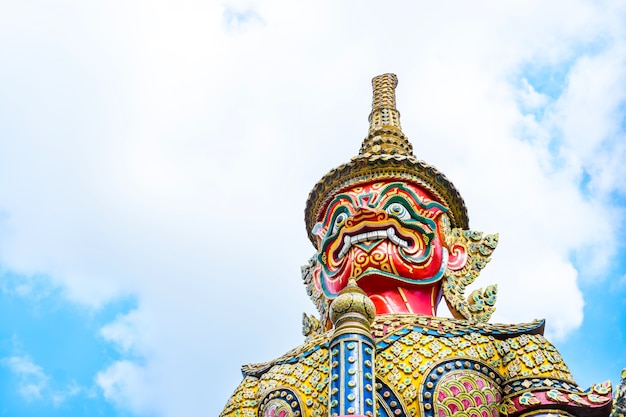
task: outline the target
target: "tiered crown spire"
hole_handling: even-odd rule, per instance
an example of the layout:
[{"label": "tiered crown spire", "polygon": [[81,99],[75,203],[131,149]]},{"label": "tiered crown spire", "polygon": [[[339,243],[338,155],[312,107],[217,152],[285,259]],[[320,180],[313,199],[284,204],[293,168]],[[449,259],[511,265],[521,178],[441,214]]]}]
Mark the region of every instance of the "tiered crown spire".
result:
[{"label": "tiered crown spire", "polygon": [[412,155],[413,151],[412,146],[402,131],[400,121],[400,114],[396,107],[395,89],[398,82],[397,75],[388,73],[375,77],[372,81],[373,91],[372,110],[368,119],[370,124],[368,135],[363,142],[358,155],[375,155],[384,154],[393,155],[397,154],[402,155]]}]

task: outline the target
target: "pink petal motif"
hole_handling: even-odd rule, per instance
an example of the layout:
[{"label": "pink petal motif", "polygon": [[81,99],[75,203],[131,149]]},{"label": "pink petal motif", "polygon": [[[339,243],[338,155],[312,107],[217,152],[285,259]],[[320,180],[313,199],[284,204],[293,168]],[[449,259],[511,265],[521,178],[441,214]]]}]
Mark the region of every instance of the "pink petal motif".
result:
[{"label": "pink petal motif", "polygon": [[461,401],[465,409],[466,409],[470,408],[472,404],[471,404],[469,400],[465,398],[464,397]]},{"label": "pink petal motif", "polygon": [[285,417],[287,413],[287,411],[285,410],[281,410],[279,413],[278,417]]},{"label": "pink petal motif", "polygon": [[476,384],[479,390],[482,390],[486,385],[485,381],[481,378],[477,378],[476,380]]},{"label": "pink petal motif", "polygon": [[480,395],[475,395],[474,398],[475,405],[478,406],[483,405],[483,401]]}]

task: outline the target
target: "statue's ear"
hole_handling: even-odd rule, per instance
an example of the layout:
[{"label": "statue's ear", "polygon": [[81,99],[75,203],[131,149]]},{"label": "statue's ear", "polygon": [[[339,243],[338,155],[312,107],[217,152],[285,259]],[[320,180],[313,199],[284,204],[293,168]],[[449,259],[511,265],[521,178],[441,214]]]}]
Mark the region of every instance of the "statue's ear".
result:
[{"label": "statue's ear", "polygon": [[452,273],[460,271],[468,265],[468,257],[467,240],[463,238],[462,230],[458,229],[452,230],[449,218],[445,212],[439,217],[439,229],[443,236],[443,241],[448,250],[448,261],[446,269]]},{"label": "statue's ear", "polygon": [[302,267],[302,277],[308,294],[320,313],[320,319],[319,319],[322,330],[328,330],[332,325],[329,318],[329,308],[331,300],[328,299],[324,294],[321,284],[321,276],[322,268],[318,260],[318,254],[316,253],[311,258],[307,264]]},{"label": "statue's ear", "polygon": [[463,269],[467,265],[468,259],[468,255],[466,246],[462,244],[458,243],[454,243],[448,248],[449,252],[447,268],[452,271],[459,271]]},{"label": "statue's ear", "polygon": [[321,244],[321,242],[326,233],[326,228],[324,228],[322,222],[318,222],[313,226],[312,230],[312,234],[316,237],[317,241],[317,247],[319,248]]},{"label": "statue's ear", "polygon": [[488,286],[485,291],[479,290],[475,291],[465,300],[465,287],[472,284],[489,261],[492,253],[498,242],[498,234],[483,235],[483,233],[459,228],[450,229],[444,221],[443,228],[446,245],[449,251],[449,261],[444,276],[442,289],[444,297],[450,310],[454,317],[472,321],[487,322],[495,310],[495,305],[497,290],[495,286]]}]

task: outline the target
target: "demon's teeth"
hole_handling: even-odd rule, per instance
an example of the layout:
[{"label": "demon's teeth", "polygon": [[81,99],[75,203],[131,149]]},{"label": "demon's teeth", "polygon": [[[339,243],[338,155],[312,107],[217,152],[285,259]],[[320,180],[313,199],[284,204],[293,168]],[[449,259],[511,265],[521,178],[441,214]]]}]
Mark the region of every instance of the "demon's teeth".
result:
[{"label": "demon's teeth", "polygon": [[355,236],[352,236],[351,241],[352,244],[363,242],[367,240],[367,233],[362,233],[364,234],[359,234]]},{"label": "demon's teeth", "polygon": [[345,236],[344,239],[344,244],[338,256],[340,260],[341,259],[346,255],[349,250],[351,246],[351,240],[350,236]]},{"label": "demon's teeth", "polygon": [[389,227],[386,231],[387,238],[392,241],[396,245],[404,248],[408,248],[408,242],[398,237],[395,232],[395,228]]},{"label": "demon's teeth", "polygon": [[379,230],[367,232],[351,236],[345,236],[343,242],[343,246],[337,257],[341,259],[346,256],[351,246],[357,243],[382,239],[386,238],[396,245],[404,248],[408,248],[408,242],[402,239],[397,236],[393,227],[390,227],[385,230]]}]

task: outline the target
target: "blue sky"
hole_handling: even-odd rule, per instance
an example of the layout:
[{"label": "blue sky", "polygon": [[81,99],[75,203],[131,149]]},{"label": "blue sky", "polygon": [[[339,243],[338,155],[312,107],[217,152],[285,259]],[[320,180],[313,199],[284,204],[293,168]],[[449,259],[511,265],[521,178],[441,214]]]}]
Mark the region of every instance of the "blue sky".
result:
[{"label": "blue sky", "polygon": [[7,415],[51,416],[86,415],[102,416],[127,414],[104,400],[93,378],[104,364],[109,364],[121,358],[120,352],[106,342],[103,337],[98,337],[101,328],[120,314],[124,314],[136,307],[135,300],[120,298],[98,309],[93,309],[67,302],[59,288],[51,284],[46,276],[23,277],[4,272],[1,279],[3,284],[0,315],[5,318],[0,325],[0,350],[2,358],[2,390],[0,394],[1,414]]},{"label": "blue sky", "polygon": [[626,7],[619,1],[507,2],[398,3],[385,9],[375,2],[296,4],[281,1],[45,2],[0,2],[0,392],[0,416],[162,416],[217,415],[240,380],[240,364],[270,360],[301,343],[301,312],[313,313],[298,271],[313,253],[304,228],[303,210],[308,191],[327,171],[355,155],[367,131],[372,77],[388,71],[398,74],[397,101],[404,131],[413,143],[416,155],[446,173],[467,201],[472,229],[500,234],[500,244],[476,285],[498,284],[499,298],[493,321],[511,323],[547,318],[547,336],[560,350],[580,385],[617,379],[626,363],[626,124]]}]

